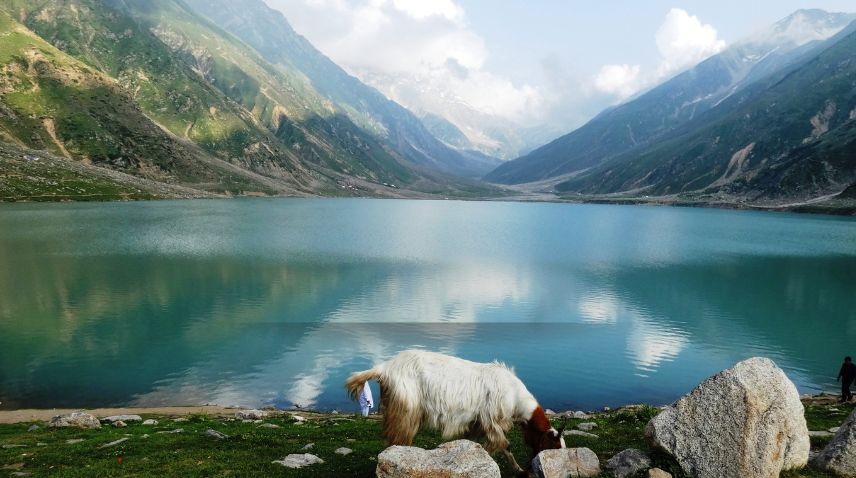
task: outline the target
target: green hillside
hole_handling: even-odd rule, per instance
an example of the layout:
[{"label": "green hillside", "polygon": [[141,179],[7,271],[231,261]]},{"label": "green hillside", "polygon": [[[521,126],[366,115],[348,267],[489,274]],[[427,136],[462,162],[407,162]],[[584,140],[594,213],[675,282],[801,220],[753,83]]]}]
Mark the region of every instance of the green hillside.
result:
[{"label": "green hillside", "polygon": [[[0,31],[3,37],[0,48],[0,137],[5,142],[22,147],[47,151],[67,158],[111,167],[161,182],[204,185],[205,190],[238,191],[225,181],[227,165],[204,159],[204,155],[195,146],[183,143],[162,129],[146,115],[139,105],[116,80],[59,50],[4,13],[0,11]],[[248,177],[240,189],[255,190],[265,189]]]}]

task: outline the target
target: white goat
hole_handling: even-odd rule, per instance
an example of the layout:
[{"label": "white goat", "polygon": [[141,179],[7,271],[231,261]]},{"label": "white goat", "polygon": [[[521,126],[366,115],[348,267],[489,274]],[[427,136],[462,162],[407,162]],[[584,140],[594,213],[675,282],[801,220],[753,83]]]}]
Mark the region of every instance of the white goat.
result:
[{"label": "white goat", "polygon": [[418,350],[406,350],[368,370],[352,374],[345,383],[352,399],[356,398],[367,380],[377,380],[381,391],[381,409],[384,415],[383,433],[388,445],[411,445],[415,435],[422,426],[440,431],[444,439],[462,436],[475,440],[485,439],[485,449],[491,454],[501,449],[517,472],[523,472],[511,453],[505,434],[515,422],[522,426],[525,441],[535,454],[545,449],[565,448],[562,432],[552,427],[544,411],[514,372],[502,363],[477,363],[442,354]]}]

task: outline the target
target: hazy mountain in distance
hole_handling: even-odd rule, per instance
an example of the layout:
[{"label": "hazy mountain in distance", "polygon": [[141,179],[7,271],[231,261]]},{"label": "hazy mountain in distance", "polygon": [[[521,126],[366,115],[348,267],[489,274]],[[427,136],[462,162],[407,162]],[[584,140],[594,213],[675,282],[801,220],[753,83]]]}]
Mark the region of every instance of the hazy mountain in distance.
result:
[{"label": "hazy mountain in distance", "polygon": [[758,80],[789,65],[813,51],[825,40],[845,28],[856,16],[852,14],[830,13],[819,10],[800,10],[764,30],[736,43],[720,53],[623,104],[607,109],[583,126],[519,158],[503,164],[485,177],[489,181],[512,184],[537,181],[579,173],[642,145],[655,142],[663,135],[716,107],[725,99]]},{"label": "hazy mountain in distance", "polygon": [[[383,73],[368,69],[358,69],[353,72],[362,80],[380,91],[388,97],[424,118],[429,115],[443,119],[456,127],[467,138],[467,144],[461,147],[468,149],[475,149],[485,154],[505,160],[510,160],[542,144],[530,133],[532,129],[507,119],[478,110],[459,97],[452,95],[446,90],[435,86],[433,82],[417,75]],[[547,135],[554,138],[562,133],[545,126],[536,128],[548,130]]]}]

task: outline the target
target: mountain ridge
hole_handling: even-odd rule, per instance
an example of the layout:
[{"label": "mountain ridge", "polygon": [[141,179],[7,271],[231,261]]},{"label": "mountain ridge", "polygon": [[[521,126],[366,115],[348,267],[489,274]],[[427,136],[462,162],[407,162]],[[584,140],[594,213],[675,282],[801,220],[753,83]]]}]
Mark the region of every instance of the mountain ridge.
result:
[{"label": "mountain ridge", "polygon": [[[774,44],[760,42],[757,38],[738,42],[724,51],[669,79],[625,103],[606,109],[583,126],[521,157],[503,164],[484,177],[488,181],[507,184],[515,184],[537,181],[581,171],[594,166],[603,160],[625,152],[645,142],[656,141],[658,137],[694,118],[699,113],[715,107],[723,100],[735,92],[811,52],[817,45],[810,42],[797,45],[789,35],[778,36]],[[856,17],[852,14],[827,13],[827,18],[833,19],[838,31],[847,28]],[[798,10],[768,29],[767,37],[776,27],[796,21],[805,14]]]}]

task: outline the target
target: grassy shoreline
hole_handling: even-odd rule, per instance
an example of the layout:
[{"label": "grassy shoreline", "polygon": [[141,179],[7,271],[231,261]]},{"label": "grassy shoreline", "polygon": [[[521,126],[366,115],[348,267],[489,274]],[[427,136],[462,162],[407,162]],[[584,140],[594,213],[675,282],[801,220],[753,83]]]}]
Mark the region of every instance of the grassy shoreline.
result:
[{"label": "grassy shoreline", "polygon": [[[269,476],[374,477],[376,457],[385,447],[381,437],[381,417],[377,415],[366,418],[345,414],[293,411],[275,412],[260,422],[246,422],[235,418],[236,409],[217,407],[169,407],[149,409],[106,409],[93,411],[100,417],[119,412],[137,414],[160,421],[157,425],[144,425],[137,422],[121,428],[106,425],[99,430],[63,429],[46,428],[42,417],[64,412],[60,410],[3,411],[0,415],[6,422],[0,422],[0,472],[14,476],[59,476],[68,477],[101,476]],[[649,450],[644,440],[644,426],[659,410],[643,404],[593,414],[587,419],[576,419],[555,415],[551,419],[556,426],[567,424],[569,431],[584,421],[598,424],[591,432],[598,438],[574,435],[565,437],[568,447],[588,447],[598,455],[603,463],[617,452],[631,447],[643,449],[651,453],[654,464],[678,477],[682,476],[676,464],[666,456]],[[853,409],[853,404],[839,404],[829,395],[804,399],[809,430],[826,430],[841,424]],[[293,470],[271,463],[289,454],[307,452],[320,456],[326,462],[301,470]],[[515,455],[521,464],[531,459],[516,428],[509,435]],[[413,445],[432,449],[444,441],[434,433],[421,431]],[[811,469],[783,473],[787,478],[831,476]],[[811,437],[812,449],[819,450],[829,442],[830,437]],[[224,440],[203,435],[209,428],[229,436]],[[505,476],[512,476],[511,470],[499,454],[497,460]],[[334,453],[340,447],[350,448],[354,452],[345,456]],[[13,423],[11,418],[16,412],[21,419]],[[33,424],[39,426],[38,430],[28,431]],[[304,450],[312,442],[312,448]]]}]

